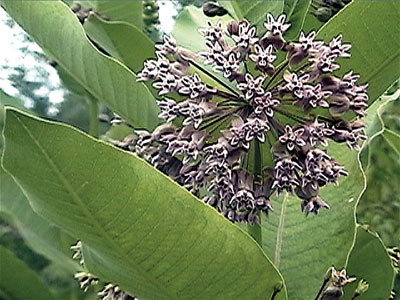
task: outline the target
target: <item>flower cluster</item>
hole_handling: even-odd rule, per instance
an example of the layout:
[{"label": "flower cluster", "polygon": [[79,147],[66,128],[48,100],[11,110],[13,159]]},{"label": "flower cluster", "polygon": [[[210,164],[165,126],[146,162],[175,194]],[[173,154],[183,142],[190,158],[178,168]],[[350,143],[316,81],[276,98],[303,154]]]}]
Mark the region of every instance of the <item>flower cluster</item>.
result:
[{"label": "flower cluster", "polygon": [[[359,77],[351,71],[340,78],[331,73],[340,68],[338,58],[349,58],[350,45],[343,43],[341,34],[327,44],[322,41],[317,41],[315,32],[301,33],[298,41],[292,42],[286,41],[284,35],[291,25],[286,23],[286,15],[281,15],[277,19],[267,13],[264,33],[260,34],[256,27],[246,20],[229,22],[226,26],[219,22],[215,25],[209,21],[207,27],[199,30],[205,41],[206,51],[195,53],[179,46],[172,36],[165,36],[163,43],[156,45],[156,59],[147,60],[139,76],[140,81],[151,80],[154,88],[159,90],[160,117],[167,121],[152,132],[138,131],[121,141],[115,141],[116,145],[139,155],[174,179],[232,221],[255,223],[260,221],[260,212],[268,213],[272,209],[271,194],[286,191],[296,194],[301,200],[301,208],[307,213],[318,213],[321,208],[329,208],[328,204],[319,196],[320,188],[326,184],[337,183],[341,175],[348,175],[343,167],[323,149],[330,140],[347,144],[350,148],[359,149],[361,140],[367,139],[363,133],[364,126],[360,120],[346,121],[343,116],[364,116],[368,98],[366,84],[358,84]],[[279,61],[279,52],[286,52],[286,60]]]}]

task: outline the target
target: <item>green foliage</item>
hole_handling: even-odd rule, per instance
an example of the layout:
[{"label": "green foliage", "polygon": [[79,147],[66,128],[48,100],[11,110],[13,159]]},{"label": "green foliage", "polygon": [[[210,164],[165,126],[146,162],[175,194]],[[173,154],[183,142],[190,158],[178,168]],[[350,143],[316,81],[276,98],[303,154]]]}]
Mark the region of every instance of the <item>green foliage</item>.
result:
[{"label": "green foliage", "polygon": [[138,28],[142,29],[142,1],[90,1],[84,0],[86,1],[74,1],[74,3],[78,3],[84,7],[92,8],[95,13],[109,20],[116,21],[122,21],[130,24]]},{"label": "green foliage", "polygon": [[7,300],[45,299],[55,299],[55,298],[44,283],[40,279],[28,266],[17,258],[7,249],[0,245],[0,297],[1,297]]},{"label": "green foliage", "polygon": [[398,225],[400,210],[400,199],[399,195],[400,191],[396,178],[400,178],[400,169],[399,152],[400,138],[398,132],[400,132],[400,123],[398,119],[400,112],[400,89],[393,94],[382,97],[371,106],[366,121],[368,125],[367,132],[369,139],[368,143],[362,152],[363,164],[367,178],[367,188],[361,199],[360,204],[357,209],[357,214],[359,222],[365,224],[369,224],[375,231],[379,232],[380,236],[387,246],[395,246],[399,244],[400,240],[400,229]]},{"label": "green foliage", "polygon": [[[105,21],[95,15],[90,15],[86,22],[84,24],[84,28],[89,38],[113,57],[119,60],[135,72],[140,71],[143,66],[144,61],[149,58],[154,57],[154,43],[140,30],[134,26],[124,22],[115,22]],[[135,46],[140,44],[140,47]]]},{"label": "green foliage", "polygon": [[12,218],[12,222],[21,234],[30,247],[72,274],[80,269],[78,263],[72,260],[70,246],[75,243],[75,239],[63,232],[59,229],[34,213],[27,199],[21,190],[10,176],[0,167],[0,179],[1,183],[0,200],[0,212],[8,215]]},{"label": "green foliage", "polygon": [[368,82],[369,86],[368,92],[371,104],[399,78],[400,74],[400,27],[396,25],[400,17],[400,7],[397,2],[389,1],[370,1],[366,2],[358,1],[353,1],[321,28],[318,34],[318,38],[328,41],[339,34],[343,35],[345,41],[349,41],[352,45],[351,54],[351,59],[344,59],[340,61],[341,67],[339,74],[343,74],[351,70],[360,75],[360,82]]},{"label": "green foliage", "polygon": [[222,1],[221,4],[223,6],[230,12],[234,15],[236,19],[241,19],[245,18],[252,23],[257,25],[257,28],[261,30],[266,19],[266,12],[270,12],[275,18],[282,13],[284,9],[284,2],[286,2],[282,0],[270,1],[242,1],[234,0],[232,1]]},{"label": "green foliage", "polygon": [[93,96],[100,101],[108,105],[128,121],[137,126],[152,129],[158,122],[158,108],[152,95],[145,85],[136,81],[136,75],[117,61],[104,56],[91,45],[85,36],[82,28],[78,21],[66,5],[60,2],[6,2],[1,3],[7,11],[46,51],[62,68]]},{"label": "green foliage", "polygon": [[[356,240],[348,259],[347,266],[347,272],[351,275],[356,275],[358,280],[365,279],[369,285],[368,291],[356,299],[388,299],[393,285],[393,280],[395,273],[390,259],[387,254],[386,249],[380,238],[376,233],[369,231],[367,227],[362,226],[358,226],[357,231]],[[350,300],[357,286],[356,284],[346,286],[344,300]]]},{"label": "green foliage", "polygon": [[304,25],[305,19],[309,10],[310,6],[311,0],[285,0],[284,3],[284,7],[283,11],[286,15],[286,20],[291,23],[291,27],[289,29],[285,34],[285,37],[289,40],[293,40],[297,38],[302,30]]},{"label": "green foliage", "polygon": [[[245,233],[177,184],[137,157],[117,149],[66,126],[39,119],[15,110],[7,110],[6,145],[2,163],[13,178],[1,169],[1,212],[7,214],[30,247],[53,262],[53,267],[71,273],[82,268],[71,258],[70,245],[77,239],[82,240],[86,268],[101,279],[117,284],[123,289],[142,299],[244,298],[249,299],[270,298],[277,286],[282,285],[283,289],[274,299],[313,299],[322,283],[326,269],[333,264],[338,268],[346,266],[349,274],[367,280],[370,286],[369,291],[358,299],[387,299],[393,280],[393,270],[383,244],[378,236],[356,226],[355,210],[360,222],[371,223],[388,245],[398,244],[399,191],[395,179],[400,177],[399,169],[400,141],[398,119],[399,101],[389,104],[394,99],[383,97],[375,101],[400,75],[399,5],[390,1],[354,1],[321,28],[317,36],[327,41],[341,33],[353,46],[351,59],[342,60],[340,74],[353,70],[369,83],[370,106],[366,120],[369,142],[365,144],[361,154],[332,142],[326,151],[337,158],[350,174],[336,186],[323,187],[321,195],[331,206],[330,210],[306,217],[299,212],[300,200],[293,196],[273,197],[274,212],[261,220],[262,249]],[[58,64],[59,71],[67,87],[82,99],[92,97],[111,108],[136,127],[152,129],[158,124],[158,108],[151,90],[143,84],[136,82],[136,75],[145,59],[154,56],[154,43],[142,33],[142,3],[138,1],[74,1],[94,9],[82,27],[67,6],[59,2],[23,2],[1,1],[2,5]],[[317,29],[310,17],[310,1],[224,1],[220,2],[231,14],[210,19],[215,23],[221,19],[225,24],[235,18],[247,18],[262,30],[266,12],[271,12],[275,17],[284,12],[292,26],[287,33],[288,40],[295,39],[303,29]],[[204,49],[204,39],[196,30],[206,26],[207,19],[199,8],[187,7],[178,18],[173,31],[179,45],[197,52]],[[3,282],[4,272],[0,284],[1,296],[17,298],[19,290],[3,290],[16,286],[13,275]],[[122,138],[132,131],[128,126],[113,127],[104,138]],[[15,100],[0,93],[0,104],[15,104]],[[361,169],[360,156],[369,185],[356,208],[365,186],[365,177]],[[345,299],[351,299],[355,284],[345,290]],[[0,255],[11,256],[0,247]],[[103,55],[96,47],[108,53],[112,58]],[[32,272],[24,270],[18,276]],[[85,34],[97,45],[90,43]]]},{"label": "green foliage", "polygon": [[313,299],[321,284],[323,276],[328,268],[332,265],[342,268],[345,264],[348,252],[352,246],[355,228],[354,210],[364,187],[364,180],[357,157],[358,153],[340,145],[330,142],[328,154],[339,158],[341,163],[349,173],[348,177],[341,178],[339,186],[326,186],[321,191],[321,196],[330,205],[331,209],[327,211],[322,211],[318,216],[310,215],[306,217],[299,213],[300,200],[293,196],[272,197],[274,212],[262,220],[263,238],[263,247],[267,255],[271,258],[286,280],[289,299]]},{"label": "green foliage", "polygon": [[[117,282],[124,289],[143,298],[156,298],[191,299],[195,297],[214,298],[236,298],[246,293],[246,297],[259,299],[263,295],[272,295],[275,286],[282,278],[261,250],[250,237],[211,208],[196,199],[189,193],[140,159],[97,141],[68,127],[36,119],[14,110],[7,110],[5,133],[6,145],[2,164],[16,179],[28,196],[35,211],[64,229],[76,238],[81,239],[86,246],[84,250],[85,263],[90,272],[112,282]],[[26,155],[24,163],[18,158]],[[40,182],[47,182],[45,189]],[[21,164],[30,165],[27,170]],[[284,299],[284,291],[279,296]],[[115,167],[119,165],[117,173]]]}]

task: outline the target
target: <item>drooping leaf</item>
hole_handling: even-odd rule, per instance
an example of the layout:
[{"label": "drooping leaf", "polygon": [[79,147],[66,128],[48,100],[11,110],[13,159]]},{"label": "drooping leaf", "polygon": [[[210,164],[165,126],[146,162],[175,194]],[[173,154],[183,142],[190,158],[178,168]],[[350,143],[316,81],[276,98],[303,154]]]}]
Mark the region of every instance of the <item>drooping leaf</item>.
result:
[{"label": "drooping leaf", "polygon": [[0,166],[0,180],[1,184],[0,197],[0,212],[5,213],[10,217],[10,221],[13,223],[28,245],[36,252],[42,255],[71,274],[81,269],[77,262],[73,261],[70,246],[76,242],[76,240],[35,213],[32,209],[28,200],[13,179]]},{"label": "drooping leaf", "polygon": [[346,177],[341,177],[339,186],[329,185],[321,189],[321,196],[330,206],[330,210],[323,210],[317,215],[310,215],[306,216],[301,212],[300,205],[301,200],[294,196],[286,195],[271,198],[275,210],[269,216],[262,219],[262,241],[264,250],[273,261],[285,278],[287,286],[289,299],[314,299],[323,281],[324,274],[329,267],[333,265],[339,268],[345,265],[347,255],[353,243],[355,228],[354,210],[365,184],[358,159],[358,152],[348,149],[345,145],[331,142],[327,153],[337,159],[350,174]]},{"label": "drooping leaf", "polygon": [[340,62],[341,65],[340,74],[352,70],[356,73],[361,75],[360,82],[368,82],[369,86],[368,93],[370,97],[370,104],[383,94],[383,93],[400,75],[400,26],[397,25],[400,18],[400,6],[398,2],[394,1],[353,1],[342,10],[319,30],[318,37],[328,41],[342,33],[345,42],[350,42],[352,45],[351,53],[352,57],[348,59],[342,59]]},{"label": "drooping leaf", "polygon": [[123,21],[135,26],[140,29],[142,29],[143,13],[143,6],[142,1],[103,1],[86,1],[75,1],[75,3],[78,3],[85,7],[93,8],[96,13],[109,20],[114,21]]},{"label": "drooping leaf", "polygon": [[292,25],[285,34],[285,39],[290,41],[295,40],[299,37],[300,32],[303,28],[304,22],[310,6],[312,0],[285,0],[284,3],[283,13],[286,15],[286,21]]},{"label": "drooping leaf", "polygon": [[136,27],[124,22],[113,22],[105,21],[95,15],[90,15],[84,24],[84,28],[90,39],[105,50],[112,56],[118,59],[135,72],[138,72],[142,69],[144,61],[149,58],[154,57],[154,42],[149,39],[143,32]]},{"label": "drooping leaf", "polygon": [[[358,226],[357,229],[356,241],[350,253],[347,264],[347,272],[352,276],[357,277],[357,281],[363,279],[368,282],[369,286],[368,291],[357,298],[358,299],[389,299],[390,293],[393,286],[393,281],[395,274],[392,264],[385,247],[377,234],[369,230],[363,226]],[[355,283],[345,288],[344,300],[350,300],[357,286]]]},{"label": "drooping leaf", "polygon": [[68,7],[63,2],[41,1],[20,2],[14,1],[2,1],[2,5],[7,11],[33,38],[62,68],[94,97],[98,100],[108,105],[124,118],[137,127],[152,129],[158,124],[158,108],[153,96],[145,85],[136,81],[136,75],[117,61],[102,54],[88,41],[79,22]]},{"label": "drooping leaf", "polygon": [[33,271],[22,261],[17,258],[14,254],[4,247],[0,245],[0,298],[7,300],[46,299],[50,300],[55,298],[46,285],[42,282],[37,274]]},{"label": "drooping leaf", "polygon": [[[39,120],[15,110],[7,110],[5,133],[6,145],[2,162],[7,171],[11,173],[26,193],[35,211],[64,229],[73,236],[82,240],[85,245],[85,262],[89,270],[103,279],[118,284],[124,289],[141,298],[171,299],[268,298],[272,295],[275,286],[282,278],[256,243],[238,227],[232,224],[210,207],[206,205],[142,160],[131,154],[124,152],[66,126]],[[286,299],[285,291],[281,291],[277,299]]]}]

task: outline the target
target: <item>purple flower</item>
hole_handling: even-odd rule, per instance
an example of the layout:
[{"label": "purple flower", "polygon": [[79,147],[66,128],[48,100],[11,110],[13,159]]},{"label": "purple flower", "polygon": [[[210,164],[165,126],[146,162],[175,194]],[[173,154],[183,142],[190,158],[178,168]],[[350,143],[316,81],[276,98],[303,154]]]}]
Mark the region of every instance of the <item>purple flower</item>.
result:
[{"label": "purple flower", "polygon": [[267,15],[267,22],[264,23],[264,27],[274,35],[280,35],[282,34],[289,29],[291,25],[289,24],[285,24],[286,16],[285,14],[280,15],[275,21],[274,17],[269,12]]},{"label": "purple flower", "polygon": [[238,28],[238,32],[235,34],[231,35],[232,39],[236,42],[236,46],[241,47],[246,49],[250,46],[254,44],[259,40],[256,36],[257,31],[256,26],[251,26],[249,22],[245,20],[244,20],[239,23]]},{"label": "purple flower", "polygon": [[253,98],[253,96],[259,95],[259,96],[264,94],[264,90],[262,86],[263,83],[266,77],[260,76],[254,79],[252,75],[250,73],[246,73],[245,76],[245,82],[241,83],[240,83],[236,86],[245,94],[245,98],[248,100],[252,98]]}]

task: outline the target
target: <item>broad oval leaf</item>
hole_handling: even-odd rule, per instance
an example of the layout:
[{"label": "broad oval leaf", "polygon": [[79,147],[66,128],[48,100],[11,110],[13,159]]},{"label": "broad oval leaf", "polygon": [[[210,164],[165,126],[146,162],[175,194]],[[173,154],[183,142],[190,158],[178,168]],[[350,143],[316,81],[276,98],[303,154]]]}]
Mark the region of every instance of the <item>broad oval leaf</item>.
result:
[{"label": "broad oval leaf", "polygon": [[328,41],[342,33],[344,41],[352,43],[352,48],[350,52],[353,57],[340,60],[341,68],[339,73],[343,73],[352,70],[356,73],[361,75],[360,82],[368,82],[369,86],[368,93],[370,97],[370,104],[378,98],[400,75],[400,26],[397,25],[400,18],[400,4],[396,1],[353,1],[348,5],[320,29],[317,37]]},{"label": "broad oval leaf", "polygon": [[274,212],[262,219],[262,237],[264,250],[278,268],[286,280],[289,299],[314,299],[323,281],[324,274],[329,267],[333,265],[339,268],[345,265],[347,255],[353,243],[356,223],[354,213],[356,205],[365,187],[365,179],[358,158],[358,152],[349,150],[346,145],[330,142],[328,154],[336,158],[350,174],[346,177],[341,177],[339,186],[329,185],[321,189],[321,196],[330,206],[330,210],[323,210],[317,215],[310,215],[306,217],[300,210],[300,199],[294,196],[287,195],[273,198]]},{"label": "broad oval leaf", "polygon": [[114,22],[106,21],[93,14],[91,14],[84,24],[84,28],[89,38],[115,58],[119,59],[124,64],[135,72],[138,72],[142,69],[144,61],[149,58],[154,57],[154,42],[147,37],[142,31],[128,23],[122,22]]},{"label": "broad oval leaf", "polygon": [[42,282],[37,274],[27,266],[24,262],[17,258],[14,254],[4,247],[0,245],[0,298],[7,300],[45,299],[50,300],[55,298],[46,285]]},{"label": "broad oval leaf", "polygon": [[[5,150],[2,163],[26,193],[35,211],[64,229],[76,238],[81,239],[86,246],[84,254],[89,270],[106,280],[118,284],[124,289],[143,299],[195,299],[237,298],[260,299],[270,298],[276,284],[283,281],[280,275],[258,245],[242,230],[142,160],[131,154],[124,152],[75,130],[70,127],[40,120],[15,110],[7,110],[5,132]],[[278,294],[277,299],[286,299],[285,290]]]},{"label": "broad oval leaf", "polygon": [[286,21],[292,25],[284,35],[285,39],[291,41],[297,39],[303,27],[311,2],[311,0],[285,0],[284,3],[283,13],[286,15]]},{"label": "broad oval leaf", "polygon": [[67,5],[61,2],[45,1],[30,1],[26,2],[12,1],[1,1],[2,5],[14,20],[18,22],[49,55],[61,65],[63,69],[93,96],[98,100],[108,105],[125,119],[137,127],[152,129],[159,123],[157,115],[159,110],[153,96],[145,85],[136,81],[136,75],[117,61],[102,54],[89,42],[85,35],[82,27]]},{"label": "broad oval leaf", "polygon": [[11,217],[11,221],[15,226],[26,242],[34,251],[44,256],[51,261],[71,274],[81,269],[78,263],[72,260],[72,253],[69,247],[77,241],[64,232],[35,213],[32,209],[27,199],[19,187],[9,175],[0,166],[0,180],[1,184],[0,199],[0,212],[5,213]]},{"label": "broad oval leaf", "polygon": [[[391,260],[382,241],[376,233],[372,232],[366,227],[362,226],[358,226],[355,244],[352,249],[349,256],[346,269],[348,274],[357,277],[357,283],[361,278],[368,282],[369,286],[368,291],[357,298],[358,299],[389,299],[393,285],[395,271],[392,265]],[[357,286],[355,283],[345,288],[344,300],[350,300]]]},{"label": "broad oval leaf", "polygon": [[232,11],[232,7],[235,14],[238,19],[246,19],[252,23],[256,25],[259,30],[263,29],[263,24],[266,19],[266,14],[269,13],[273,14],[275,18],[282,13],[284,8],[284,1],[280,0],[246,1],[234,0],[227,4],[222,3],[222,5],[228,9],[228,11]]}]

